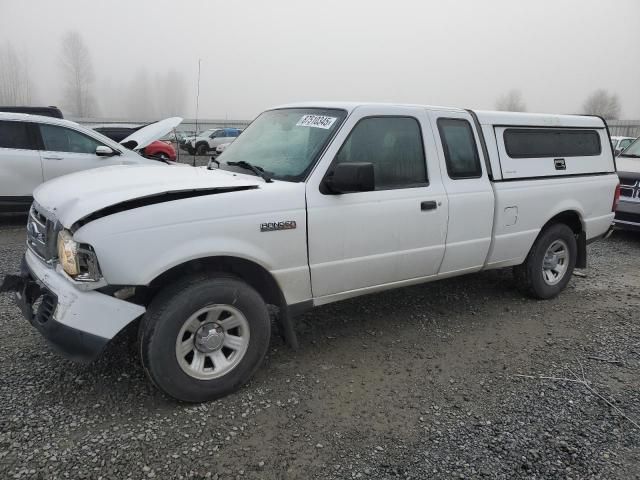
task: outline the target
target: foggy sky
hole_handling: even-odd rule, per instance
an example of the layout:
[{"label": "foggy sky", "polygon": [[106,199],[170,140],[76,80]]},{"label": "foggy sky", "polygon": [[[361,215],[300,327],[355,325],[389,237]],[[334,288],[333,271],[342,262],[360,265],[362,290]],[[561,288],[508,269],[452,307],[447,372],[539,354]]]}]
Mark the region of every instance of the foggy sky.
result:
[{"label": "foggy sky", "polygon": [[586,97],[599,87],[619,95],[622,119],[640,119],[640,0],[526,0],[392,1],[352,0],[186,1],[144,0],[0,0],[0,43],[10,40],[18,51],[27,56],[38,101],[44,105],[61,103],[60,39],[67,30],[78,30],[90,50],[96,75],[95,92],[102,113],[108,115],[111,102],[128,101],[124,88],[142,71],[152,79],[172,68],[182,72],[186,81],[187,117],[194,117],[198,57],[202,59],[200,118],[250,119],[269,106],[304,100],[344,100],[400,102],[493,109],[497,98],[511,89],[520,89],[528,111],[564,113],[580,113]]}]

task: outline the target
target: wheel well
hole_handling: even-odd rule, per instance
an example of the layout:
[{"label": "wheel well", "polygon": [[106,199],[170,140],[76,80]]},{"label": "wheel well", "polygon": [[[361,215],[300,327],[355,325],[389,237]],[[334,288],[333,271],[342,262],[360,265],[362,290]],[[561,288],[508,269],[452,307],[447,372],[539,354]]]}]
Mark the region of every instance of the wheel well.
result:
[{"label": "wheel well", "polygon": [[263,298],[266,303],[278,307],[281,311],[286,309],[287,305],[283,295],[277,283],[271,274],[263,267],[251,261],[237,257],[219,256],[192,260],[174,267],[158,276],[151,282],[150,287],[154,293],[177,279],[194,273],[221,272],[231,273],[243,280],[257,291]]},{"label": "wheel well", "polygon": [[565,224],[571,228],[573,232],[577,235],[584,231],[583,225],[579,214],[575,211],[565,211],[558,214],[553,217],[543,226],[542,230],[543,230],[550,225],[557,223],[561,223]]},{"label": "wheel well", "polygon": [[586,233],[584,229],[580,215],[575,211],[571,210],[562,212],[554,216],[545,224],[541,230],[541,232],[550,225],[560,223],[567,225],[572,230],[576,237],[578,251],[576,261],[576,268],[586,268],[587,264]]},{"label": "wheel well", "polygon": [[195,148],[199,148],[197,147],[204,145],[208,148],[209,148],[209,144],[205,141],[200,141],[196,143]]}]

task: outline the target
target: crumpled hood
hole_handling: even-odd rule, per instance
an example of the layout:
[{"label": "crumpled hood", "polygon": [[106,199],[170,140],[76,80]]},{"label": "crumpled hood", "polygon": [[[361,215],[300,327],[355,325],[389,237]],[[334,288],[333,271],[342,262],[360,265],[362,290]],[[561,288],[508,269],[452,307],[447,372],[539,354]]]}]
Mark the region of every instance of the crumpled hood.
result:
[{"label": "crumpled hood", "polygon": [[616,168],[618,172],[622,174],[627,173],[631,173],[640,175],[640,158],[628,157],[622,157],[620,156],[615,158],[616,164]]},{"label": "crumpled hood", "polygon": [[[157,166],[141,165],[119,165],[87,170],[56,178],[40,185],[34,192],[34,200],[41,208],[55,216],[65,228],[69,228],[78,221],[97,211],[132,200],[155,197],[164,194],[183,192],[182,198],[189,196],[191,191],[194,196],[223,191],[231,191],[257,187],[261,180],[251,176],[222,170],[208,170],[204,168],[176,168],[161,164]],[[167,200],[177,199],[168,196]]]}]

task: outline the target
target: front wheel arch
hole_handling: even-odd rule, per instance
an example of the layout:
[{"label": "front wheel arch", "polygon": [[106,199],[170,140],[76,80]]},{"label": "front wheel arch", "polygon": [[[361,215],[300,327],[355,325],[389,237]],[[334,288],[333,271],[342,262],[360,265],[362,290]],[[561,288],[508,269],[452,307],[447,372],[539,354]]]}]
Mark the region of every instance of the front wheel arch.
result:
[{"label": "front wheel arch", "polygon": [[176,281],[182,277],[196,273],[224,272],[231,274],[244,281],[256,290],[263,298],[266,303],[274,306],[282,312],[286,312],[287,304],[283,292],[274,277],[262,266],[250,260],[231,256],[216,256],[195,259],[175,266],[164,272],[151,281],[149,285],[151,290],[154,294],[165,286]]}]

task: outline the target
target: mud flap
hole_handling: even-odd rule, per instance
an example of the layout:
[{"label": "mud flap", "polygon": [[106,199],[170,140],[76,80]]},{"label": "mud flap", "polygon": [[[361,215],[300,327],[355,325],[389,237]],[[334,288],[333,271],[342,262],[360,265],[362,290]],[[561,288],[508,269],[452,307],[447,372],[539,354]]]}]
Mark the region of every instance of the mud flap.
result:
[{"label": "mud flap", "polygon": [[577,254],[575,267],[582,269],[587,268],[587,252],[586,248],[587,244],[586,237],[586,233],[583,231],[576,236],[577,246]]}]

